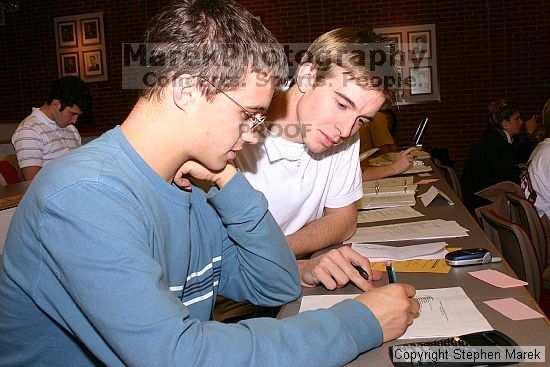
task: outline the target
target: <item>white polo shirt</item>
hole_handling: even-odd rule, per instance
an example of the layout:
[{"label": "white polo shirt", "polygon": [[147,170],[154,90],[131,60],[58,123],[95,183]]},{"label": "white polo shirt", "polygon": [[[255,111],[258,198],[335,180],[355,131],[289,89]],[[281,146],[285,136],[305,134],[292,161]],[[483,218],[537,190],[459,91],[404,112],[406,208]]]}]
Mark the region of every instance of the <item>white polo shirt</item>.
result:
[{"label": "white polo shirt", "polygon": [[50,119],[38,108],[33,108],[32,113],[21,122],[15,131],[12,137],[12,143],[14,147],[20,167],[37,166],[43,167],[54,159],[63,155],[81,146],[81,138],[75,126],[71,124],[64,128],[59,127],[56,122]]},{"label": "white polo shirt", "polygon": [[325,208],[340,208],[355,202],[362,197],[361,171],[359,163],[359,141],[358,134],[339,145],[319,154],[308,152],[304,144],[291,142],[269,132],[265,140],[255,145],[245,145],[242,151],[238,152],[236,160],[237,165],[255,189],[263,192],[269,202],[269,209],[286,235],[293,234],[307,224],[322,217]]}]

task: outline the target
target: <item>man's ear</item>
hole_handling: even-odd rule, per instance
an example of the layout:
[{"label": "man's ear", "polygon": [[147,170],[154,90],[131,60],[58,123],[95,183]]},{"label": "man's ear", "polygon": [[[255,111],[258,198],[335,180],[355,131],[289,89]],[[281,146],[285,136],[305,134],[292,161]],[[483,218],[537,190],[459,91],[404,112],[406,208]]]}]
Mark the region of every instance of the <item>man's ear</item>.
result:
[{"label": "man's ear", "polygon": [[501,125],[502,128],[506,130],[509,126],[510,125],[510,121],[508,118],[507,120],[503,120],[500,125]]},{"label": "man's ear", "polygon": [[52,107],[56,110],[60,111],[61,109],[62,104],[61,104],[60,100],[54,98],[50,104],[51,108]]},{"label": "man's ear", "polygon": [[314,88],[316,78],[317,70],[314,68],[312,63],[304,63],[298,68],[297,73],[296,82],[298,87],[300,91],[304,93]]},{"label": "man's ear", "polygon": [[197,92],[199,92],[195,85],[195,78],[187,74],[179,76],[176,80],[174,80],[172,89],[173,97],[174,102],[179,109],[185,110],[187,106],[194,101]]}]

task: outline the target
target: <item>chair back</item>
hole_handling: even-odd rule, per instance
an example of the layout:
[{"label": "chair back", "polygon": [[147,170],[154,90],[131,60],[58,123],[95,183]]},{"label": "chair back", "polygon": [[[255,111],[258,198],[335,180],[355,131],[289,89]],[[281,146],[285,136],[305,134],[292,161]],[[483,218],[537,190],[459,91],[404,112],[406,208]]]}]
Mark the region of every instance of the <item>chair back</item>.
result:
[{"label": "chair back", "polygon": [[437,168],[438,167],[444,176],[447,182],[454,192],[459,198],[462,202],[462,192],[460,182],[458,177],[454,169],[450,166],[442,164],[440,160],[436,158],[432,159]]},{"label": "chair back", "polygon": [[503,257],[508,263],[519,278],[529,283],[527,287],[537,302],[540,300],[540,290],[542,274],[541,265],[536,251],[526,230],[520,225],[512,222],[498,215],[492,210],[486,207],[481,207],[476,210],[480,218],[484,231],[499,250]]},{"label": "chair back", "polygon": [[541,220],[534,206],[531,202],[524,198],[512,193],[506,193],[505,195],[509,203],[510,211],[510,217],[513,222],[520,223],[528,232],[535,247],[543,269],[548,266],[547,261],[548,245],[546,241],[546,237]]}]

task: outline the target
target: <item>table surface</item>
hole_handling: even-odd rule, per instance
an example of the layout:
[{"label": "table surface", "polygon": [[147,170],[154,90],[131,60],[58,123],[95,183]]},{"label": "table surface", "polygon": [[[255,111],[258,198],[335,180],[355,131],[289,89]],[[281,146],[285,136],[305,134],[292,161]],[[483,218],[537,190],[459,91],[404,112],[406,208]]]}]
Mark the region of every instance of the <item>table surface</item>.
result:
[{"label": "table surface", "polygon": [[[504,262],[473,266],[455,267],[447,274],[421,273],[397,273],[399,282],[409,283],[420,289],[440,288],[461,286],[477,308],[485,317],[494,329],[498,330],[510,336],[521,346],[545,346],[547,351],[550,346],[550,323],[547,317],[531,320],[513,321],[489,307],[482,301],[512,297],[543,314],[539,306],[525,287],[519,287],[503,289],[492,286],[467,274],[469,271],[488,269],[494,269],[515,277],[509,265]],[[476,222],[463,205],[439,172],[435,170],[432,174],[438,181],[431,184],[419,186],[415,208],[426,216],[417,218],[362,224],[357,225],[361,227],[435,219],[454,220],[460,225],[469,230],[469,237],[441,239],[453,247],[473,248],[482,247],[489,249],[493,254],[497,253],[495,246],[491,243]],[[352,366],[392,366],[388,350],[389,346],[409,342],[406,340],[395,340],[363,354],[347,365]],[[450,206],[441,201],[433,202],[427,208],[423,206],[418,195],[426,191],[432,184],[450,197],[456,205]],[[320,286],[313,288],[302,288],[302,295],[341,294],[356,294],[362,292],[352,284],[334,291],[329,291]],[[299,312],[301,298],[283,307],[278,317],[289,317]],[[392,243],[396,246],[425,242],[430,241],[404,241]],[[386,274],[381,281],[374,282],[376,286],[381,286],[387,283]],[[420,177],[415,174],[415,182],[428,177]],[[530,363],[521,363],[520,365],[541,365]],[[331,248],[318,252],[317,256]]]},{"label": "table surface", "polygon": [[17,206],[19,202],[23,196],[31,182],[30,180],[23,182],[1,186],[0,187],[0,210],[1,210]]}]

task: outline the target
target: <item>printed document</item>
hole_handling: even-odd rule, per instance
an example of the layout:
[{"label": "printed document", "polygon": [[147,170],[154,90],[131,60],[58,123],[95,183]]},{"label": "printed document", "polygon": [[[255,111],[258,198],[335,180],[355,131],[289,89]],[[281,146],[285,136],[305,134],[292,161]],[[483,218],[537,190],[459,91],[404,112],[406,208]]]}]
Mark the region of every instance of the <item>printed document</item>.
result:
[{"label": "printed document", "polygon": [[448,221],[440,219],[429,220],[396,224],[367,227],[360,227],[349,241],[353,243],[360,243],[379,242],[392,241],[415,240],[461,237],[468,236],[467,229],[462,227],[455,221]]},{"label": "printed document", "polygon": [[[452,287],[444,288],[417,290],[415,298],[419,301],[421,307],[419,314],[400,339],[430,338],[437,337],[449,337],[476,332],[494,330],[485,318],[477,309],[461,287]],[[346,299],[355,298],[359,294],[350,294],[348,295],[328,295],[306,296],[302,297],[300,311],[301,312],[323,308],[327,308]]]},{"label": "printed document", "polygon": [[359,211],[358,214],[357,223],[369,223],[374,222],[391,220],[404,219],[424,216],[423,214],[408,206],[401,206],[393,208],[385,208],[373,210],[365,211]]}]

